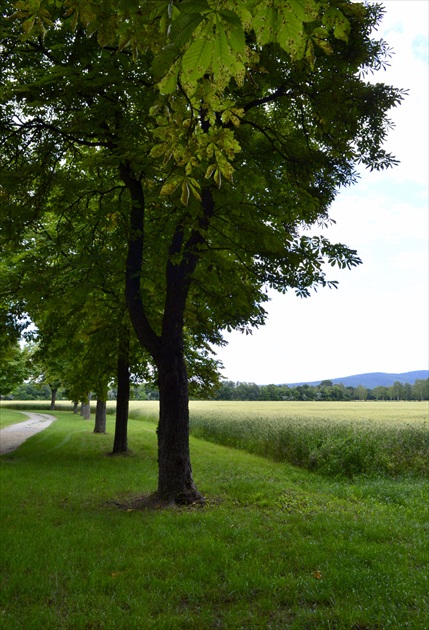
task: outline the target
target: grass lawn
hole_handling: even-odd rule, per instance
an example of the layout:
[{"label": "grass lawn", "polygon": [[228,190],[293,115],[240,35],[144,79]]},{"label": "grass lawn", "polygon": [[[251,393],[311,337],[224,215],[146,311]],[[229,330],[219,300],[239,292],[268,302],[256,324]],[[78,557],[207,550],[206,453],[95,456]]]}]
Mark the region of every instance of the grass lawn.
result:
[{"label": "grass lawn", "polygon": [[9,409],[4,406],[0,402],[0,429],[4,428],[10,425],[22,422],[28,420],[28,416],[24,413],[13,409]]},{"label": "grass lawn", "polygon": [[0,623],[2,630],[106,630],[245,629],[322,628],[349,629],[426,628],[429,624],[428,520],[427,507],[429,484],[421,477],[332,478],[192,437],[191,446],[194,475],[198,487],[209,498],[206,507],[139,511],[129,501],[156,488],[156,434],[153,422],[130,420],[129,443],[133,456],[107,457],[113,441],[113,418],[108,419],[108,435],[92,434],[93,423],[67,412],[54,413],[60,420],[26,442],[14,453],[0,457],[1,509],[1,576]]}]

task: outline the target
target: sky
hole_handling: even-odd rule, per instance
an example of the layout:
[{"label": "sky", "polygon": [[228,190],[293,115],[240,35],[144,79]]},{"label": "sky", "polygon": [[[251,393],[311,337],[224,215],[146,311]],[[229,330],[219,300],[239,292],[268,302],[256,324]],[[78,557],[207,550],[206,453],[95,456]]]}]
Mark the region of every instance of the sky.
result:
[{"label": "sky", "polygon": [[237,332],[225,333],[226,347],[215,349],[224,366],[222,375],[229,380],[262,384],[314,381],[370,372],[399,373],[425,369],[429,367],[428,312],[429,293],[428,210],[428,45],[429,4],[428,0],[384,0],[385,16],[376,34],[387,41],[394,51],[389,68],[376,74],[374,80],[410,90],[401,107],[390,110],[389,117],[395,124],[384,147],[400,160],[400,165],[387,171],[363,173],[357,185],[341,191],[331,208],[331,217],[337,222],[323,233],[333,242],[341,242],[357,250],[364,263],[350,271],[332,269],[329,278],[339,280],[339,290],[324,288],[306,299],[299,298],[291,291],[284,295],[272,292],[266,324],[247,336]]}]

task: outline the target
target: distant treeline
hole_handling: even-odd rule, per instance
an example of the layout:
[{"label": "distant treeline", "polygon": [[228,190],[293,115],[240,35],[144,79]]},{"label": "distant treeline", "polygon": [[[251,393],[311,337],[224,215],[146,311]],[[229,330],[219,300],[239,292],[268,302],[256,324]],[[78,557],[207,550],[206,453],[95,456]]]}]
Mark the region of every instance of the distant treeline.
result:
[{"label": "distant treeline", "polygon": [[[413,384],[396,382],[391,386],[378,386],[372,389],[360,385],[356,387],[335,384],[329,380],[325,380],[316,386],[306,384],[293,387],[272,384],[260,386],[254,383],[244,382],[222,381],[220,387],[213,396],[212,400],[233,400],[242,401],[246,400],[273,401],[289,400],[294,401],[341,401],[364,400],[414,400],[421,401],[429,399],[429,379],[419,379]],[[49,385],[29,382],[17,387],[7,398],[18,400],[48,400],[51,396],[51,390]],[[131,385],[130,398],[136,400],[155,400],[159,398],[158,390],[151,384]],[[59,388],[57,394],[57,400],[68,400],[66,391]],[[116,399],[116,389],[110,389],[108,397],[112,400]]]},{"label": "distant treeline", "polygon": [[272,384],[260,386],[254,383],[243,382],[223,381],[220,388],[214,398],[216,400],[243,400],[276,401],[288,400],[293,401],[341,401],[364,400],[429,400],[429,379],[416,380],[414,384],[397,382],[390,386],[378,386],[372,389],[367,388],[361,385],[355,387],[336,384],[329,380],[325,380],[316,386],[306,384],[293,387]]}]

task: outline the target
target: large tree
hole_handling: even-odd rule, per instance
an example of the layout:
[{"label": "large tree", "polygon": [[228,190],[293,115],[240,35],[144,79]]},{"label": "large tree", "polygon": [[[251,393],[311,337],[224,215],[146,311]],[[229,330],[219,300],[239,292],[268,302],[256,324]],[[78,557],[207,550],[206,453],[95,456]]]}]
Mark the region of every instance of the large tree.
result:
[{"label": "large tree", "polygon": [[3,46],[2,129],[5,163],[0,184],[4,199],[3,226],[10,232],[41,220],[47,209],[56,208],[60,221],[74,222],[76,207],[96,198],[106,217],[127,223],[116,246],[125,254],[125,295],[130,318],[141,345],[148,351],[157,370],[160,396],[158,497],[168,501],[187,502],[201,499],[193,481],[189,451],[188,372],[186,367],[191,347],[207,359],[210,344],[221,342],[222,328],[247,328],[264,322],[267,286],[308,296],[310,289],[335,283],[326,278],[325,263],[349,268],[361,262],[355,251],[342,244],[331,244],[325,236],[303,233],[303,228],[329,225],[329,207],[340,187],[355,183],[357,164],[380,170],[396,162],[382,147],[389,125],[387,111],[401,101],[402,93],[386,85],[367,82],[365,74],[381,68],[389,53],[386,43],[372,39],[371,31],[381,18],[382,8],[343,0],[291,0],[287,3],[270,0],[179,0],[126,3],[116,0],[101,3],[48,0],[16,3],[15,20],[2,20]]}]

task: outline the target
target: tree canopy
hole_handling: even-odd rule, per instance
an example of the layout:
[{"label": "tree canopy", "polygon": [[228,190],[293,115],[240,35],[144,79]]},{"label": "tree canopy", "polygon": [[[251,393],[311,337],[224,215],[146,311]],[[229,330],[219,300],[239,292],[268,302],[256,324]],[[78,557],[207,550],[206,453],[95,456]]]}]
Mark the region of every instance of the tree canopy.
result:
[{"label": "tree canopy", "polygon": [[[349,268],[361,263],[356,251],[341,243],[331,243],[321,231],[329,224],[329,208],[340,187],[356,183],[358,164],[377,170],[394,165],[396,160],[382,148],[390,123],[386,113],[404,97],[400,90],[367,80],[366,74],[381,69],[389,57],[388,44],[371,36],[382,15],[382,7],[341,0],[193,0],[139,1],[30,0],[6,3],[1,19],[1,104],[2,166],[0,180],[2,237],[11,269],[24,269],[31,279],[38,267],[55,275],[59,267],[78,274],[104,295],[121,295],[138,339],[156,369],[160,394],[158,495],[167,500],[190,501],[200,498],[192,478],[188,440],[188,379],[203,386],[216,373],[216,362],[210,355],[211,344],[222,343],[222,330],[264,324],[267,287],[308,296],[312,287],[337,285],[326,273],[330,266]],[[22,278],[19,283],[23,310],[29,298]],[[93,291],[83,291],[82,300],[92,301]]]}]

